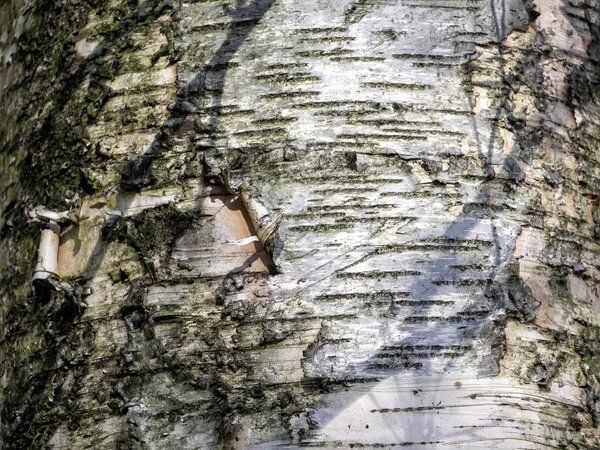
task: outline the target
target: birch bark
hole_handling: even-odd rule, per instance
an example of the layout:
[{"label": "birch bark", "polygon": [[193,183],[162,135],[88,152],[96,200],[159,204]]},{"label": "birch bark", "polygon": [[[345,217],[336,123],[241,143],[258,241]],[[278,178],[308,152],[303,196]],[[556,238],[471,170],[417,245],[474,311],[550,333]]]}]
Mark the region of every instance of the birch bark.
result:
[{"label": "birch bark", "polygon": [[[314,0],[57,2],[6,0],[0,4],[0,156],[2,301],[0,305],[1,441],[4,448],[259,449],[319,447],[326,448],[586,449],[599,447],[600,376],[599,217],[600,68],[599,8],[595,0]],[[30,219],[39,205],[78,220],[61,223],[57,274],[31,284],[43,225]]]}]

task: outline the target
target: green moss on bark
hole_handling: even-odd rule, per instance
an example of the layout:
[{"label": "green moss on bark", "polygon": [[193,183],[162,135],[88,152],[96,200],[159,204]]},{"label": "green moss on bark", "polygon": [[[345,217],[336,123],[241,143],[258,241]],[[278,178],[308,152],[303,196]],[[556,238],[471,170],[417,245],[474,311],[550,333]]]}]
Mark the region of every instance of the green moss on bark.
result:
[{"label": "green moss on bark", "polygon": [[[132,50],[131,34],[152,28],[157,17],[171,8],[168,1],[124,1],[117,4],[98,1],[37,0],[10,24],[27,23],[16,40],[17,50],[12,61],[22,75],[11,88],[12,98],[18,99],[12,105],[16,130],[0,130],[0,145],[5,153],[12,156],[20,174],[12,185],[11,198],[3,199],[0,261],[1,279],[0,296],[6,300],[0,306],[0,362],[7,384],[3,391],[0,434],[6,449],[43,448],[60,423],[75,431],[84,415],[80,392],[88,365],[86,361],[94,351],[94,331],[91,325],[81,322],[81,307],[74,308],[81,296],[78,283],[50,288],[44,298],[36,297],[31,287],[31,275],[35,266],[40,227],[27,221],[27,210],[40,204],[56,210],[66,210],[77,196],[92,193],[109,186],[86,177],[87,170],[105,167],[110,161],[99,152],[85,129],[98,121],[100,111],[112,93],[106,82],[129,67],[121,62],[122,54]],[[87,37],[100,42],[98,50],[84,59],[76,53],[76,41]],[[90,16],[95,16],[102,25],[84,28]]]}]

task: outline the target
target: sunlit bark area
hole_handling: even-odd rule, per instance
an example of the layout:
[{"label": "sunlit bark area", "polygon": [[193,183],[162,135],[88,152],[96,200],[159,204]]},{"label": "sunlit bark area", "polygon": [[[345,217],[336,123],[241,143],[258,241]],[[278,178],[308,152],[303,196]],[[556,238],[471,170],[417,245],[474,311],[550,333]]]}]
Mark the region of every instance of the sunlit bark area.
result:
[{"label": "sunlit bark area", "polygon": [[0,267],[3,282],[0,291],[0,447],[10,449],[225,449],[322,448],[589,449],[599,447],[600,375],[600,208],[600,10],[596,0],[160,0],[98,1],[0,0]]}]

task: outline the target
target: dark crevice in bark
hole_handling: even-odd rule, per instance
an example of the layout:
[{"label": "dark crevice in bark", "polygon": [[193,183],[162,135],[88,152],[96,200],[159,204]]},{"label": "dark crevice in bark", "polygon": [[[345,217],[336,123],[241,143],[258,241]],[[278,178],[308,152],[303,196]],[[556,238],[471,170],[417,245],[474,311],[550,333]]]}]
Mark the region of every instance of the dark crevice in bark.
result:
[{"label": "dark crevice in bark", "polygon": [[[305,378],[302,387],[305,398],[296,392],[280,391],[274,404],[266,403],[263,385],[248,386],[241,390],[227,379],[252,368],[251,364],[222,342],[218,327],[232,321],[241,327],[262,320],[267,314],[251,302],[238,301],[235,296],[248,282],[248,277],[239,273],[248,263],[231,271],[216,289],[216,302],[223,305],[223,322],[209,330],[204,337],[215,349],[214,370],[204,378],[191,381],[194,377],[179,366],[175,351],[164,356],[154,336],[154,321],[145,302],[145,290],[159,280],[147,260],[158,253],[162,259],[168,257],[174,239],[190,225],[190,217],[162,209],[151,210],[129,219],[113,219],[106,226],[104,247],[112,238],[126,242],[138,251],[147,272],[147,279],[130,281],[120,272],[115,279],[130,283],[130,293],[124,301],[120,313],[127,330],[127,343],[118,359],[122,366],[119,380],[108,380],[112,384],[111,403],[114,414],[127,418],[126,433],[118,440],[123,447],[143,448],[143,432],[137,419],[128,414],[128,401],[141,395],[141,389],[151,375],[164,371],[179,381],[210,392],[213,397],[209,420],[214,420],[221,442],[234,445],[237,432],[236,418],[272,407],[280,412],[284,420],[301,413],[319,393],[343,389],[356,383],[372,382],[399,369],[427,369],[427,362],[422,363],[408,355],[415,351],[413,342],[409,339],[380,348],[370,359],[373,371],[381,376],[362,377],[343,374],[336,377]],[[185,120],[201,107],[201,102],[212,95],[213,107],[208,126],[202,131],[210,136],[209,146],[196,149],[207,154],[205,170],[209,179],[219,183],[234,170],[238,174],[251,157],[242,151],[220,148],[215,136],[219,127],[224,81],[233,58],[258,21],[270,7],[271,2],[257,2],[244,6],[240,1],[231,14],[232,22],[224,42],[202,72],[179,91],[177,102],[164,126],[146,154],[125,164],[122,173],[122,190],[137,190],[164,185],[165,181],[155,173],[153,165],[170,147],[172,138],[178,135]],[[491,205],[491,184],[502,184],[508,191],[516,189],[523,181],[523,174],[515,160],[519,159],[526,163],[535,157],[535,149],[544,130],[531,129],[518,117],[512,117],[512,111],[506,100],[509,90],[517,89],[520,83],[538,84],[535,67],[543,57],[537,52],[523,64],[526,80],[510,80],[511,74],[502,73],[507,83],[496,117],[491,119],[499,124],[505,116],[509,127],[516,132],[523,143],[520,154],[506,159],[498,170],[503,176],[496,179],[490,158],[497,135],[493,134],[488,143],[482,142],[474,120],[473,125],[481,153],[483,172],[489,179],[481,190],[481,215],[492,219],[497,213]],[[494,267],[481,270],[491,273],[485,283],[492,308],[506,310],[521,321],[532,322],[535,302],[519,275],[518,263],[510,258],[504,262],[500,256],[497,233],[494,228]],[[295,327],[283,321],[275,323],[262,323],[261,346],[277,345],[295,333]],[[498,318],[492,327],[475,330],[493,338],[495,349],[487,374],[498,372],[497,362],[503,355],[505,319]],[[555,376],[554,367],[543,361],[531,369],[530,381],[545,386]],[[431,305],[420,315],[409,318],[415,323],[428,322],[432,335],[441,328],[442,321],[427,316]],[[310,359],[328,339],[324,331],[305,352],[306,359]],[[506,30],[506,4],[502,2],[502,14],[495,19],[499,36],[504,37]],[[447,238],[467,231],[457,220],[446,229]],[[436,354],[466,351],[470,348],[436,348],[422,350]],[[139,362],[138,355],[155,355],[162,365],[154,368],[148,361]],[[432,160],[421,163],[433,176],[442,169]],[[209,71],[219,79],[209,92],[205,91],[207,75]],[[436,280],[440,293],[453,280]],[[176,52],[172,38],[162,52]],[[356,171],[360,167],[356,152],[350,163]],[[459,218],[471,217],[473,211],[465,207]],[[400,356],[393,362],[381,362],[392,353]],[[467,321],[467,314],[443,320]],[[248,393],[257,400],[257,405],[248,406]],[[161,319],[164,323],[177,319],[164,313]],[[349,23],[356,23],[360,17],[352,12]],[[391,303],[393,296],[384,292],[381,297]],[[335,226],[348,228],[352,224],[339,222]],[[471,81],[468,72],[464,77],[468,86]],[[307,435],[292,437],[301,442]],[[331,319],[327,326],[335,327],[335,319]],[[530,10],[529,17],[532,21],[536,14]],[[557,176],[549,176],[549,180],[560,180]],[[460,261],[449,261],[459,267]],[[373,2],[357,2],[363,6]],[[448,263],[439,261],[439,267]],[[382,276],[374,273],[370,277]]]}]

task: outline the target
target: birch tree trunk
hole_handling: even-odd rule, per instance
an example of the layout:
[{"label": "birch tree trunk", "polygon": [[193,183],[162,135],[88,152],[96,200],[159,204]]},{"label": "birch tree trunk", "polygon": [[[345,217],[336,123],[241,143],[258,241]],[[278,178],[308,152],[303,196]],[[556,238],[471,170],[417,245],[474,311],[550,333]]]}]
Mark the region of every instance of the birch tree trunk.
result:
[{"label": "birch tree trunk", "polygon": [[1,0],[0,5],[0,227],[0,361],[1,447],[8,449],[270,449],[277,448],[600,449],[600,312],[599,281],[600,193],[600,12],[597,0],[108,0]]}]

